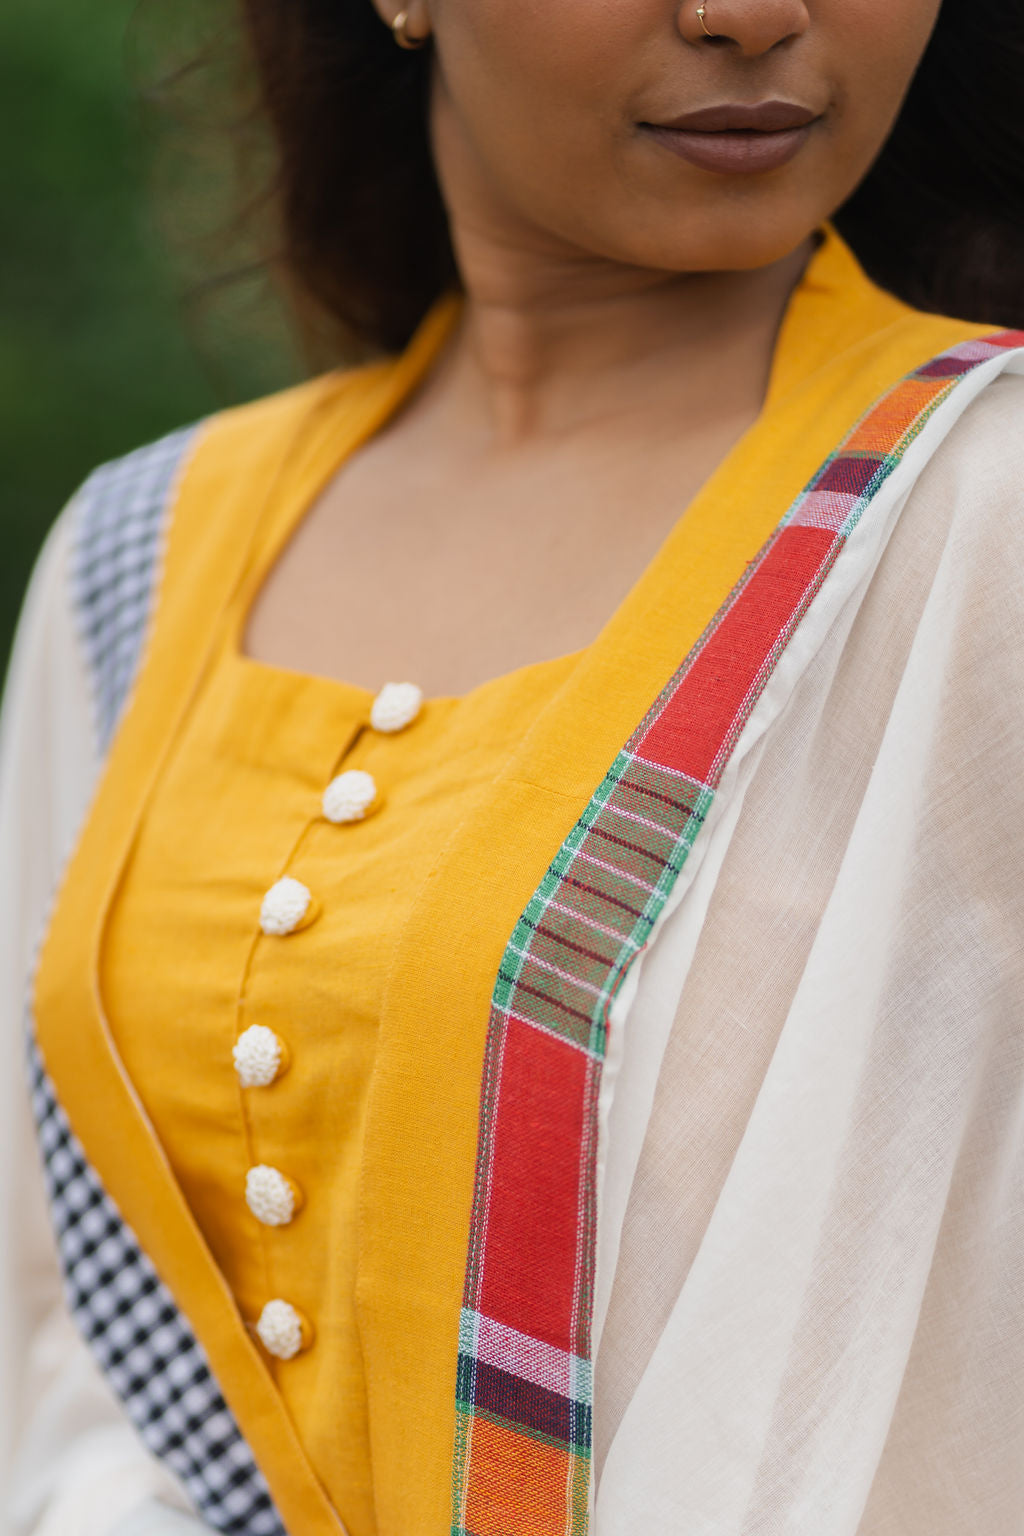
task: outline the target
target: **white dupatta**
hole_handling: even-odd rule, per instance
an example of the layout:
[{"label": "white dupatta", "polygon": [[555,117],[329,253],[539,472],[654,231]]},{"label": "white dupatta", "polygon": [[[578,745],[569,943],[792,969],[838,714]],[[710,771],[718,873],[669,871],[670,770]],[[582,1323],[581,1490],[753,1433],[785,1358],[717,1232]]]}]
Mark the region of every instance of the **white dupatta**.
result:
[{"label": "white dupatta", "polygon": [[595,1536],[1020,1536],[1024,1529],[1024,383],[1019,353],[980,368],[933,417],[853,534],[756,706],[721,785],[695,874],[646,961],[608,1073],[597,1311]]},{"label": "white dupatta", "polygon": [[[849,541],[752,714],[693,855],[693,874],[630,989],[607,1076],[598,1310],[596,1536],[1020,1536],[1024,1529],[1024,645],[1024,383],[1017,353],[978,368],[936,412]],[[1,1022],[8,1065],[3,1150],[2,1309],[8,1452],[6,1536],[156,1536],[180,1495],[130,1431],[59,1310],[52,1250],[38,1238],[37,1186],[21,1086],[24,979],[54,878],[86,805],[98,765],[57,535],[35,578],[9,680],[0,761]]]}]

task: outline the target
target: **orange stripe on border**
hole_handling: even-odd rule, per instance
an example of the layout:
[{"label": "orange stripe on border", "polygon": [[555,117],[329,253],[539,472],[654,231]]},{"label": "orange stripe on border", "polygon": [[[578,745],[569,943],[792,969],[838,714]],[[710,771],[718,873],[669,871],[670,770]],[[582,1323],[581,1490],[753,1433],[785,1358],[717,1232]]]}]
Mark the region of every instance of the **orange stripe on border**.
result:
[{"label": "orange stripe on border", "polygon": [[878,404],[844,444],[842,454],[862,451],[890,453],[904,433],[937,397],[949,389],[951,380],[947,376],[922,379],[912,377],[905,380],[892,395]]},{"label": "orange stripe on border", "polygon": [[472,1475],[467,1490],[465,1526],[475,1536],[548,1536],[564,1536],[566,1526],[567,1488],[573,1472],[571,1455],[565,1451],[475,1417],[470,1430]]}]

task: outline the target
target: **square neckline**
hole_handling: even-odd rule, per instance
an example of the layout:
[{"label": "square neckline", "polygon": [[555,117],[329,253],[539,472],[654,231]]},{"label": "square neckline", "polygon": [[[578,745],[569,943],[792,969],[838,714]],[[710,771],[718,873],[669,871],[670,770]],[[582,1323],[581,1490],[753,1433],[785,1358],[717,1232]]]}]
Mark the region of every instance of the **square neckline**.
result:
[{"label": "square neckline", "polygon": [[[334,477],[357,451],[391,421],[426,377],[458,320],[462,305],[460,295],[446,293],[427,313],[404,352],[394,358],[324,375],[324,391],[299,426],[273,484],[269,488],[255,526],[246,571],[228,604],[219,656],[240,678],[263,679],[267,684],[315,690],[358,717],[367,719],[378,690],[330,674],[307,671],[252,655],[244,649],[244,638],[256,603],[277,562]],[[540,681],[545,673],[553,673],[551,692],[567,679],[589,647],[583,646],[556,656],[522,664],[487,678],[462,693],[424,694],[422,709],[434,713],[440,708],[455,708],[498,687],[512,688],[530,674]],[[349,388],[367,380],[371,397],[362,421],[349,426],[349,440],[338,451],[339,417],[350,413]],[[295,484],[304,478],[294,459],[314,461],[309,487]],[[391,681],[416,681],[412,678],[382,680],[380,687]]]},{"label": "square neckline", "polygon": [[[239,676],[319,690],[356,716],[368,718],[377,691],[344,678],[303,670],[255,656],[245,650],[244,640],[254,608],[276,564],[330,483],[352,457],[394,418],[428,376],[461,316],[463,296],[449,291],[435,302],[400,355],[323,375],[323,391],[300,424],[269,488],[254,527],[246,570],[228,605],[220,656]],[[855,260],[829,220],[814,232],[817,242],[800,277],[789,293],[775,336],[766,391],[758,413],[676,516],[654,553],[592,638],[580,648],[498,672],[462,693],[424,694],[423,709],[453,708],[498,686],[510,686],[528,674],[555,673],[556,685],[567,680],[598,641],[633,604],[664,561],[685,516],[744,455],[771,409],[788,390],[794,369],[789,347],[797,298],[813,289],[822,264]],[[357,422],[349,422],[348,440],[338,449],[337,438],[345,438],[344,418],[351,413],[350,389],[361,382],[370,386]],[[304,485],[303,460],[307,461],[309,485]]]}]

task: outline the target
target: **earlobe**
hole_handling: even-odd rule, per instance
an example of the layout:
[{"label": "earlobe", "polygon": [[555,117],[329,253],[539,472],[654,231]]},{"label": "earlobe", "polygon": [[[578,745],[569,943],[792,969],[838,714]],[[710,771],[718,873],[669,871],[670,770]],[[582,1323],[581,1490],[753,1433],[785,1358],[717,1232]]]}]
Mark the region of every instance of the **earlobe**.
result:
[{"label": "earlobe", "polygon": [[392,29],[395,40],[399,47],[408,50],[414,50],[422,48],[430,41],[429,33],[421,35],[414,34],[410,29],[408,10],[402,9],[395,18],[392,24]]},{"label": "earlobe", "polygon": [[375,0],[376,9],[384,22],[390,29],[397,45],[405,50],[414,50],[422,48],[430,41],[431,33],[430,18],[425,0],[409,0],[408,4],[394,8],[394,0]]}]

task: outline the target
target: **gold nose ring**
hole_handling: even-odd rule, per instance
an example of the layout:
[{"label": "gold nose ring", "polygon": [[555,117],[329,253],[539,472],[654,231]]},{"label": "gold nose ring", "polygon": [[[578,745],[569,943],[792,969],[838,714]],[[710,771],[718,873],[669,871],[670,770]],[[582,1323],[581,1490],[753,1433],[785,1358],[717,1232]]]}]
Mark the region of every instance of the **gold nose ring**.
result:
[{"label": "gold nose ring", "polygon": [[701,3],[697,9],[696,14],[704,34],[709,37],[713,37],[715,34],[711,33],[706,25],[705,18],[706,7],[705,3]]}]

